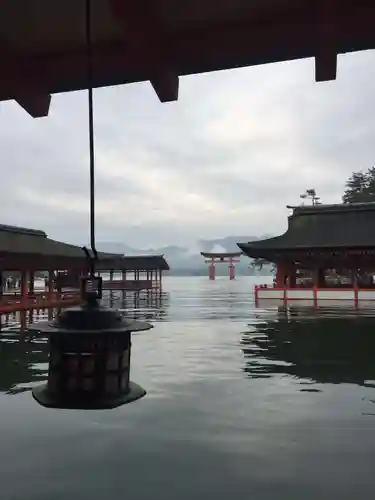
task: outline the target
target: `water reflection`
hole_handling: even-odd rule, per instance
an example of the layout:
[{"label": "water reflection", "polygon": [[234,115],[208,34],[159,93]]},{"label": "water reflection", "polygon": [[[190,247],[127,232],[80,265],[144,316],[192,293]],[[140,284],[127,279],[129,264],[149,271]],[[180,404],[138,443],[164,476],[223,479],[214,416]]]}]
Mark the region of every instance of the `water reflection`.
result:
[{"label": "water reflection", "polygon": [[316,383],[347,383],[375,387],[375,318],[354,310],[346,310],[303,308],[295,307],[290,309],[280,308],[275,317],[261,319],[256,323],[249,325],[241,341],[246,361],[244,370],[250,378],[263,378],[286,375]]},{"label": "water reflection", "polygon": [[15,394],[26,391],[31,390],[31,384],[38,383],[46,378],[47,374],[46,370],[47,366],[48,352],[46,343],[42,341],[37,341],[30,338],[18,331],[9,331],[2,334],[0,345],[0,364],[1,368],[0,375],[0,391],[9,394]]},{"label": "water reflection", "polygon": [[169,293],[159,290],[150,292],[104,292],[103,303],[108,306],[121,310],[129,317],[136,319],[141,319],[151,321],[163,321],[167,320],[169,305],[170,307],[170,298]]},{"label": "water reflection", "polygon": [[[1,319],[0,354],[0,391],[10,395],[31,390],[32,386],[47,379],[48,346],[46,340],[31,337],[27,331],[27,324],[42,320],[51,319],[51,315],[58,311],[44,310],[37,313],[25,312],[2,315]],[[168,315],[169,299],[169,293],[161,293],[143,294],[137,293],[131,294],[113,293],[102,298],[104,304],[124,311],[127,316],[148,321],[165,321]]]},{"label": "water reflection", "polygon": [[[375,389],[363,386],[373,384],[373,320],[365,313],[329,307],[320,309],[294,307],[286,311],[268,304],[256,310],[251,293],[253,279],[210,283],[206,278],[167,278],[165,287],[172,294],[159,309],[140,302],[136,312],[129,307],[126,314],[153,314],[154,321],[161,321],[152,332],[133,336],[132,374],[148,391],[148,396],[139,403],[107,412],[80,412],[48,411],[38,405],[29,394],[2,397],[0,441],[2,499],[43,500],[77,498],[84,500],[102,500],[108,491],[131,500],[152,500],[156,492],[165,500],[215,499],[224,500],[231,496],[248,497],[261,500],[346,500],[371,498],[374,487],[372,464],[375,457]],[[43,347],[9,327],[0,338],[0,389],[8,393],[23,390],[43,376]],[[20,348],[13,344],[20,339]],[[245,373],[243,349],[246,357]]]}]

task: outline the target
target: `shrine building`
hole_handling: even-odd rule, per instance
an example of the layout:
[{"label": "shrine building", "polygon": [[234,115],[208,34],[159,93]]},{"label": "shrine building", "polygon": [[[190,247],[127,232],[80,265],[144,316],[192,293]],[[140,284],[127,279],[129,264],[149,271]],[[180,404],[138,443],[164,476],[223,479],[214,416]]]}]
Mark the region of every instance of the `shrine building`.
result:
[{"label": "shrine building", "polygon": [[289,217],[287,230],[283,235],[267,239],[238,244],[242,251],[251,258],[265,260],[276,264],[276,276],[273,285],[255,285],[255,299],[278,299],[286,301],[300,299],[317,301],[330,299],[337,300],[364,301],[375,300],[375,286],[373,278],[375,274],[375,203],[355,203],[351,204],[340,204],[288,207],[294,210]]}]

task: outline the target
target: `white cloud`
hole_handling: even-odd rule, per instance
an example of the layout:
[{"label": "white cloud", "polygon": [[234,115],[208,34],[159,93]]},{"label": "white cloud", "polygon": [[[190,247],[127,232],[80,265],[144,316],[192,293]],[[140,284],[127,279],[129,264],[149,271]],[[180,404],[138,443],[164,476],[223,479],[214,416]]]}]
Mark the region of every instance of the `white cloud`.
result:
[{"label": "white cloud", "polygon": [[[325,202],[339,202],[345,181],[352,171],[373,166],[375,125],[371,106],[375,68],[374,51],[341,56],[337,82],[315,84],[313,80],[313,60],[299,61],[181,78],[180,102],[161,105],[148,83],[95,90],[96,157],[97,163],[97,239],[122,242],[143,247],[168,243],[193,243],[195,239],[225,236],[231,234],[276,234],[285,230],[287,212],[285,205],[299,202],[299,194],[313,186]],[[55,96],[50,118],[32,121],[15,103],[3,103],[0,124],[0,145],[2,153],[0,194],[3,208],[2,222],[43,228],[54,237],[80,243],[88,234],[88,151],[86,95],[82,92]]]}]

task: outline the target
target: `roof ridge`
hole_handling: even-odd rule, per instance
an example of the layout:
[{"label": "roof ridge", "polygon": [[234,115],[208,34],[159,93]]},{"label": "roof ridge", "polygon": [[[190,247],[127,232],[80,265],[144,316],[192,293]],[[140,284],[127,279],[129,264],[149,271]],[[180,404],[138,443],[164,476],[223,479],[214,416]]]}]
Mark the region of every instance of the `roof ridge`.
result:
[{"label": "roof ridge", "polygon": [[42,230],[33,229],[20,226],[10,225],[4,224],[0,224],[0,231],[5,232],[15,233],[22,234],[26,234],[35,236],[39,236],[47,238],[47,234]]}]

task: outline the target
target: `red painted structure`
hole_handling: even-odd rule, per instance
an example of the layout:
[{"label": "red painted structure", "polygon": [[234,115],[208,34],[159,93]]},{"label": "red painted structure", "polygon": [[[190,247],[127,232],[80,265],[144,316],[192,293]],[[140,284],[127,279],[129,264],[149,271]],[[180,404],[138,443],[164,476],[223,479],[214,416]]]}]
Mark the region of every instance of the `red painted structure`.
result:
[{"label": "red painted structure", "polygon": [[288,207],[294,210],[288,219],[288,229],[284,234],[272,238],[237,244],[249,257],[275,263],[277,268],[274,286],[256,286],[255,296],[275,298],[283,296],[289,300],[312,298],[319,299],[347,300],[348,297],[356,302],[360,300],[375,300],[375,202],[359,203]]},{"label": "red painted structure", "polygon": [[[83,250],[79,247],[50,239],[44,231],[23,228],[12,226],[0,225],[0,314],[17,311],[63,307],[81,303],[80,288],[80,277],[88,272],[88,264]],[[110,279],[104,281],[104,290],[141,291],[160,291],[162,284],[162,272],[170,268],[162,255],[152,255],[128,257],[120,254],[112,254],[99,252],[98,270],[109,273]],[[39,272],[43,272],[48,277],[44,290],[35,290],[35,275]],[[5,288],[4,274],[13,277],[17,276],[19,281],[19,287]],[[116,271],[121,273],[122,279],[113,281],[113,276]],[[134,280],[127,279],[129,272],[133,274]]]},{"label": "red painted structure", "polygon": [[215,264],[228,264],[229,276],[229,280],[234,280],[236,275],[235,270],[235,264],[240,262],[240,257],[243,252],[222,253],[202,252],[201,251],[201,255],[206,258],[205,262],[210,264],[209,269],[209,280],[215,280]]},{"label": "red painted structure", "polygon": [[[375,31],[372,26],[375,15],[375,2],[367,0],[348,1],[330,0],[223,0],[219,2],[208,0],[146,0],[139,2],[132,0],[92,0],[93,62],[94,88],[150,80],[161,102],[174,101],[178,98],[179,76],[302,58],[315,58],[315,81],[331,80],[336,78],[337,54],[375,48]],[[1,37],[0,50],[3,70],[0,82],[0,101],[14,99],[35,118],[48,115],[52,94],[87,88],[84,9],[85,2],[74,0],[55,1],[45,0],[28,0],[22,3],[12,0],[2,0],[1,5],[0,28]]]},{"label": "red painted structure", "polygon": [[[144,255],[142,256],[122,256],[112,259],[109,265],[108,261],[98,262],[96,268],[100,274],[102,272],[109,272],[109,280],[104,279],[103,284],[103,290],[140,291],[162,291],[162,279],[163,271],[169,271],[169,266],[163,255]],[[121,280],[113,279],[116,272],[121,272]]]}]

